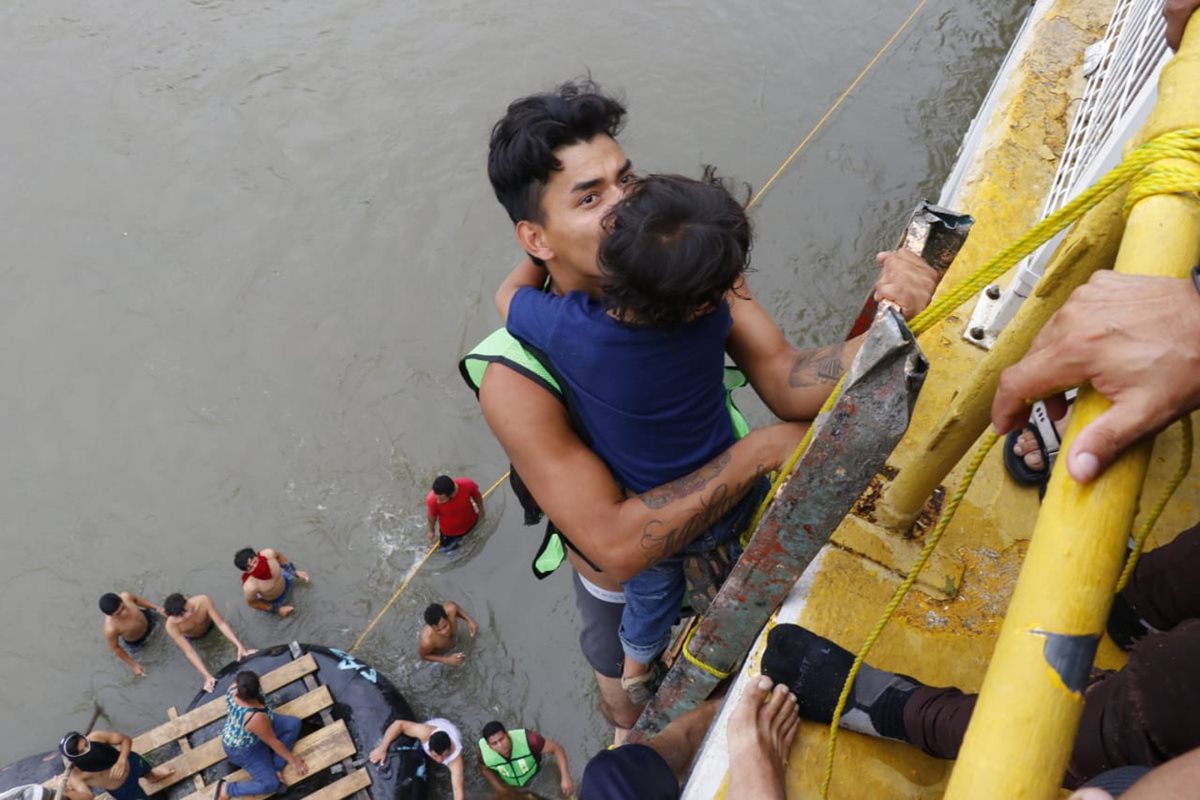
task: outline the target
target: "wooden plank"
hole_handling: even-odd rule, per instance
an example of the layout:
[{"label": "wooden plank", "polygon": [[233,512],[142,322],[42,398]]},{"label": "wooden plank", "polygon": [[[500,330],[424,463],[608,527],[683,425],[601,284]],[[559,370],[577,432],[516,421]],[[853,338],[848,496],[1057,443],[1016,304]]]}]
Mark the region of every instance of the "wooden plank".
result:
[{"label": "wooden plank", "polygon": [[[179,739],[210,723],[222,718],[226,713],[224,697],[221,696],[179,717],[134,738],[133,751],[146,755],[157,748]],[[309,674],[316,672],[318,668],[314,658],[307,653],[303,658],[283,665],[260,677],[263,693],[270,693]]]},{"label": "wooden plank", "polygon": [[[190,753],[193,749],[185,736],[177,740],[181,753],[186,754]],[[203,788],[204,784],[201,776],[195,773],[192,778],[194,789],[198,791]],[[168,715],[169,719],[174,720],[180,717],[176,708],[173,706],[168,708]]]},{"label": "wooden plank", "polygon": [[[331,773],[337,775],[351,772],[353,766],[350,759],[345,759],[339,764],[331,767]],[[304,685],[311,691],[320,684],[314,674],[308,674],[303,679]],[[297,641],[292,641],[288,647],[294,659],[302,656],[300,645]],[[334,719],[330,711],[327,709],[321,712],[322,725],[331,725]],[[364,797],[357,800],[366,800]]]},{"label": "wooden plank", "polygon": [[359,769],[350,772],[338,780],[306,796],[304,800],[343,800],[347,797],[370,786],[371,780],[366,769]]},{"label": "wooden plank", "polygon": [[[154,794],[165,788],[173,785],[217,763],[226,757],[219,735],[165,762],[161,766],[174,766],[175,772],[158,782],[147,782],[147,794]],[[334,699],[326,686],[320,687],[280,706],[276,712],[304,719],[332,706]],[[202,779],[196,774],[196,790],[202,789],[204,785]]]},{"label": "wooden plank", "polygon": [[[334,725],[321,728],[298,741],[292,752],[305,761],[309,769],[308,775],[313,775],[354,754],[355,746],[346,728],[343,720],[337,720]],[[183,800],[211,800],[216,785],[209,785],[203,789],[186,796]],[[294,785],[306,777],[297,775],[295,770],[289,763],[283,771],[284,784],[288,786]],[[235,782],[249,779],[249,775],[243,768],[225,777],[227,782]],[[245,800],[263,800],[270,795],[247,795]]]}]

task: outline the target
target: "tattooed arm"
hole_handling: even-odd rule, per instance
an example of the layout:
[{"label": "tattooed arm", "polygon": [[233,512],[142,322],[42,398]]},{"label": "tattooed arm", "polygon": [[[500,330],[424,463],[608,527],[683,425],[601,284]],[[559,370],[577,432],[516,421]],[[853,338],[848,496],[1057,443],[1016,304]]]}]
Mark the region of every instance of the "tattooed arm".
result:
[{"label": "tattooed arm", "polygon": [[[797,350],[787,341],[779,327],[743,286],[728,296],[733,317],[733,326],[727,342],[727,352],[746,374],[759,396],[777,417],[787,420],[810,420],[814,418],[844,371],[848,368],[863,342],[863,336],[841,343],[804,351]],[[906,317],[910,318],[928,305],[937,281],[937,273],[914,255],[900,250],[878,256],[881,271],[875,286],[875,298],[892,300],[902,308]]]},{"label": "tattooed arm", "polygon": [[604,463],[574,434],[562,404],[547,391],[510,369],[496,365],[486,371],[479,395],[484,417],[539,504],[578,549],[603,570],[608,581],[626,580],[667,555],[672,555],[713,524],[747,492],[756,477],[780,466],[799,442],[807,426],[800,424],[780,424],[754,431],[723,454],[691,474],[638,496],[626,498]]}]

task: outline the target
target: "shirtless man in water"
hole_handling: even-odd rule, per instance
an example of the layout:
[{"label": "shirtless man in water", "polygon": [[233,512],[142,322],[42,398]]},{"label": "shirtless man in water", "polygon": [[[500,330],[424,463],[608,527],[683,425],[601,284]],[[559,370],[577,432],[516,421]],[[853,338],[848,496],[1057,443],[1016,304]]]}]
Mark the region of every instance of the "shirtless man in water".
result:
[{"label": "shirtless man in water", "polygon": [[474,637],[478,629],[477,623],[459,606],[452,602],[430,604],[425,610],[424,615],[425,625],[421,628],[419,644],[419,655],[424,660],[458,666],[465,662],[466,655],[463,651],[441,655],[455,646],[459,618],[466,622],[469,636]]},{"label": "shirtless man in water", "polygon": [[232,629],[219,613],[207,595],[196,595],[188,598],[179,593],[173,593],[164,600],[163,607],[166,617],[165,626],[168,634],[203,678],[205,692],[212,692],[217,680],[208,670],[190,642],[206,637],[215,625],[237,650],[237,660],[241,660],[253,654],[255,650],[245,648]]},{"label": "shirtless man in water", "polygon": [[127,652],[126,648],[137,648],[144,644],[153,629],[157,613],[161,615],[162,609],[144,598],[128,592],[103,594],[99,601],[100,610],[106,615],[104,626],[104,636],[112,652],[130,668],[136,677],[145,676],[145,669]]},{"label": "shirtless man in water", "polygon": [[311,579],[307,572],[297,569],[293,563],[277,550],[269,548],[257,552],[252,548],[244,548],[235,554],[234,563],[242,572],[243,589],[247,604],[252,608],[286,617],[294,611],[294,606],[284,605],[295,578],[307,583]]}]

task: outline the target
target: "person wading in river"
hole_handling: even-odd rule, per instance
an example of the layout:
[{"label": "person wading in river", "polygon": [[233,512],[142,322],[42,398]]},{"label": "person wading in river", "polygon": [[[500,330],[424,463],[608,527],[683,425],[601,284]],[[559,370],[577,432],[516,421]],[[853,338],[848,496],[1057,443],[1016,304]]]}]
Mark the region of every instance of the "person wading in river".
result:
[{"label": "person wading in river", "polygon": [[257,651],[246,648],[206,595],[196,595],[188,598],[179,593],[173,593],[165,599],[163,606],[166,617],[166,629],[168,634],[190,662],[202,676],[206,693],[214,690],[216,679],[207,669],[203,661],[196,652],[191,642],[204,638],[215,626],[237,650],[237,659],[242,660]]},{"label": "person wading in river", "polygon": [[145,675],[145,669],[126,651],[139,648],[147,641],[154,627],[157,616],[163,610],[146,599],[128,592],[103,594],[99,600],[99,607],[106,617],[104,624],[104,636],[112,652],[133,671],[134,676],[141,677]]},{"label": "person wading in river", "polygon": [[306,583],[310,580],[309,573],[299,569],[279,551],[269,548],[257,552],[252,548],[244,548],[235,554],[234,563],[242,572],[241,580],[247,605],[252,608],[285,617],[294,612],[294,606],[284,605],[296,578]]}]

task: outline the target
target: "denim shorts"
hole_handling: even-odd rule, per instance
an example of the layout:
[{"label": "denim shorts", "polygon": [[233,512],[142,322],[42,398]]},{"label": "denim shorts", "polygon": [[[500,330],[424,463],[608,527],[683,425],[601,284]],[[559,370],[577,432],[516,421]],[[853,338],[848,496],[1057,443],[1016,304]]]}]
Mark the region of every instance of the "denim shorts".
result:
[{"label": "denim shorts", "polygon": [[754,514],[770,487],[770,481],[765,477],[759,480],[742,500],[710,529],[695,539],[677,555],[663,559],[624,583],[626,602],[619,633],[625,655],[639,663],[648,664],[669,645],[671,628],[679,618],[686,587],[683,566],[684,555],[705,552],[722,546],[729,547],[731,562],[741,554],[738,536],[752,520]]}]

